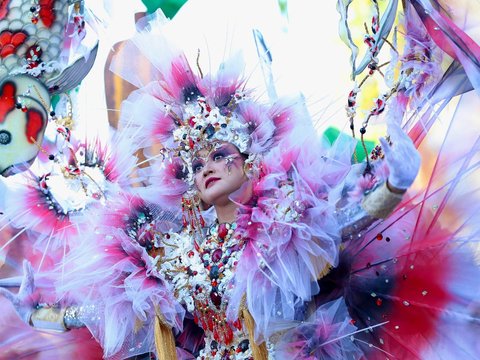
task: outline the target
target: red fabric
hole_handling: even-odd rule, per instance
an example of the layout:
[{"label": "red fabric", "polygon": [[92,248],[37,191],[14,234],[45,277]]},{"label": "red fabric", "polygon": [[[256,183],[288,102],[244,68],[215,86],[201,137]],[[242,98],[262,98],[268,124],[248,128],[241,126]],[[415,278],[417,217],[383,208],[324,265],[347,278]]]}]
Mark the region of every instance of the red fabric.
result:
[{"label": "red fabric", "polygon": [[8,15],[9,9],[10,0],[0,0],[0,20],[2,20]]},{"label": "red fabric", "polygon": [[7,114],[15,108],[15,97],[16,89],[15,85],[11,82],[6,82],[0,90],[0,124],[4,122]]},{"label": "red fabric", "polygon": [[40,0],[39,2],[40,8],[39,15],[44,25],[48,28],[50,28],[53,24],[56,18],[56,15],[54,7],[55,3],[55,0]]},{"label": "red fabric", "polygon": [[45,125],[43,116],[40,112],[34,109],[29,109],[27,113],[27,117],[26,134],[27,140],[32,144],[37,142],[39,134],[41,133]]}]

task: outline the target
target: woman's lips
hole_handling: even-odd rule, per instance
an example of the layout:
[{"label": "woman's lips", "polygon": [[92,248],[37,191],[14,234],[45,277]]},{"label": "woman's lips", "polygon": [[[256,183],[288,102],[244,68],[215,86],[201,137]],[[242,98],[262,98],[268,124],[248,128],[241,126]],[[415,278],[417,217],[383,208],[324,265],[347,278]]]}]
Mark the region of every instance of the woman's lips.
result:
[{"label": "woman's lips", "polygon": [[205,182],[205,188],[208,188],[210,184],[211,184],[219,180],[220,180],[220,178],[212,177],[210,178],[208,178]]}]

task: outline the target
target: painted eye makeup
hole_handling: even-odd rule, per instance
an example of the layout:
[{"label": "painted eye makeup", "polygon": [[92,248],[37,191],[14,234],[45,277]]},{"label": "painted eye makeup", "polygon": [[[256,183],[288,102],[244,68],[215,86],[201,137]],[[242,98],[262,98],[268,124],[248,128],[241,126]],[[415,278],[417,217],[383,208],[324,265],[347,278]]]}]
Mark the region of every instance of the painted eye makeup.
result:
[{"label": "painted eye makeup", "polygon": [[192,170],[194,174],[200,173],[204,167],[207,161],[211,161],[215,163],[218,163],[222,161],[226,161],[228,166],[230,166],[232,162],[236,159],[239,154],[236,148],[231,148],[227,145],[220,146],[216,149],[212,151],[207,155],[203,157],[199,156],[193,160],[192,166]]},{"label": "painted eye makeup", "polygon": [[194,160],[193,164],[192,165],[192,170],[194,174],[196,174],[200,172],[203,168],[204,167],[203,160],[202,162],[199,158],[198,160]]},{"label": "painted eye makeup", "polygon": [[215,152],[211,155],[211,159],[215,162],[218,162],[225,158],[228,154],[221,150]]},{"label": "painted eye makeup", "polygon": [[218,162],[228,157],[231,157],[237,155],[237,150],[233,149],[228,146],[223,146],[216,150],[211,153],[210,157],[214,162]]}]

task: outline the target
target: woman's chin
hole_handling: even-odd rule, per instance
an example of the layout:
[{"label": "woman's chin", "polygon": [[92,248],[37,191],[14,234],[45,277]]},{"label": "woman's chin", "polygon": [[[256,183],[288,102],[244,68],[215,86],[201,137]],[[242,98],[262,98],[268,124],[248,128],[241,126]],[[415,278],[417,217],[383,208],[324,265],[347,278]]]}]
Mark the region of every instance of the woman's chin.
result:
[{"label": "woman's chin", "polygon": [[219,180],[210,183],[208,188],[204,189],[200,195],[202,201],[208,204],[215,206],[225,206],[229,204],[239,202],[243,202],[243,199],[249,196],[245,194],[251,194],[251,184],[248,182],[244,182],[240,184],[237,184],[236,183]]},{"label": "woman's chin", "polygon": [[214,206],[225,206],[232,202],[228,196],[222,193],[223,194],[212,194],[202,199],[207,205]]}]

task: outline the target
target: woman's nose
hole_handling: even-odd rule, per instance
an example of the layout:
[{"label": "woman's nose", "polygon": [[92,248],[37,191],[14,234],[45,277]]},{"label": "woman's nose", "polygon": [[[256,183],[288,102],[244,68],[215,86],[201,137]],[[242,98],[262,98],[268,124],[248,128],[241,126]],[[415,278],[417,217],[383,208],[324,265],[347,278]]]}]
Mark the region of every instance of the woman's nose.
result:
[{"label": "woman's nose", "polygon": [[203,176],[205,177],[210,174],[214,172],[214,167],[211,165],[213,165],[211,161],[206,161],[206,162],[203,168]]}]

